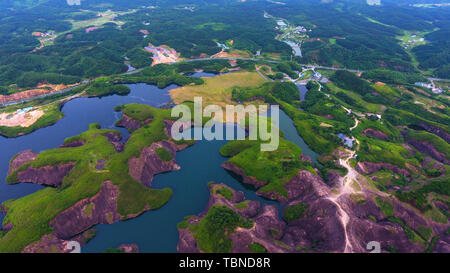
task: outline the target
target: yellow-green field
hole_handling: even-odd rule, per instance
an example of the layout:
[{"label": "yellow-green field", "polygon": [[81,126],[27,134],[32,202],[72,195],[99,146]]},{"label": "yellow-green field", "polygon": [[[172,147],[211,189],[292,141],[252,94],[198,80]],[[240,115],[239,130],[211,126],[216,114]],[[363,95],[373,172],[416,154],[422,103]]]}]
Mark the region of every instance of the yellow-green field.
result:
[{"label": "yellow-green field", "polygon": [[80,21],[71,20],[67,20],[72,24],[72,28],[71,31],[78,29],[83,28],[90,26],[94,26],[98,27],[110,22],[118,25],[122,25],[126,22],[113,20],[117,17],[117,16],[122,15],[133,13],[137,10],[132,10],[124,12],[114,12],[110,10],[107,11],[102,13],[102,16],[97,17],[92,19]]},{"label": "yellow-green field", "polygon": [[214,77],[203,77],[204,84],[200,85],[194,85],[177,88],[170,91],[170,95],[173,101],[178,104],[187,101],[193,101],[195,97],[202,97],[204,105],[215,104],[223,107],[228,104],[237,104],[231,100],[232,87],[237,86],[246,87],[259,86],[266,81],[256,72],[232,72],[234,73],[225,74]]}]

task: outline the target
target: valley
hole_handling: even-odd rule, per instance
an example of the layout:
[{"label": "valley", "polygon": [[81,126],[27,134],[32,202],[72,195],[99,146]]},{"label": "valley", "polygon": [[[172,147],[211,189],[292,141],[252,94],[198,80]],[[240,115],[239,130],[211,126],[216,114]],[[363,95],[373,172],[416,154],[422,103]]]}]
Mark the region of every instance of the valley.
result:
[{"label": "valley", "polygon": [[[197,1],[187,4],[174,0],[136,1],[104,0],[68,1],[44,0],[23,2],[8,0],[0,4],[0,247],[0,253],[70,252],[69,246],[76,242],[84,253],[120,252],[171,253],[368,253],[372,242],[378,243],[382,253],[450,253],[449,195],[450,145],[448,35],[450,10],[445,6],[407,5],[402,1],[323,1],[317,4],[307,0],[259,1]],[[241,133],[245,140],[179,140],[171,130],[177,120],[171,109],[181,105],[193,111],[195,97],[202,97],[203,106],[216,105],[221,111],[230,106],[279,106],[279,113],[265,112],[256,124],[247,117],[227,123],[215,116],[202,118],[196,127],[192,117],[184,120],[180,132],[190,135],[207,123]],[[279,141],[275,150],[261,150],[267,133],[258,132],[256,139],[249,138],[252,127],[261,125],[263,119]]]}]

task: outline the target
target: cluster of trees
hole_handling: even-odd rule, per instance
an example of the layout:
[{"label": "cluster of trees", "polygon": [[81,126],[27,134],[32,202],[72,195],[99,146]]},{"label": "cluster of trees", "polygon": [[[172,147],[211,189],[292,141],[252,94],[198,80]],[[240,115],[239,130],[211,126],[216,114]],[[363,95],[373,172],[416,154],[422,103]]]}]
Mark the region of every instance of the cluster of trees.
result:
[{"label": "cluster of trees", "polygon": [[[309,34],[314,40],[303,43],[304,58],[297,57],[297,61],[364,69],[386,68],[414,72],[410,57],[400,46],[396,38],[404,29],[430,31],[426,38],[429,44],[417,47],[413,51],[423,69],[432,69],[439,77],[446,77],[450,69],[448,35],[449,23],[446,9],[428,9],[419,13],[417,9],[391,5],[387,7],[369,7],[350,2],[340,3],[340,8],[334,8],[336,3],[321,4],[304,1],[290,1],[285,5],[247,1],[243,3],[218,0],[195,6],[194,12],[175,7],[183,1],[174,0],[166,1],[159,0],[154,3],[168,8],[138,9],[135,13],[121,16],[116,19],[127,22],[120,27],[114,23],[107,23],[99,29],[86,33],[85,29],[71,30],[72,26],[68,19],[83,20],[95,18],[96,12],[112,8],[118,10],[140,7],[147,4],[144,0],[132,1],[112,0],[109,7],[98,6],[101,0],[83,1],[82,7],[93,11],[79,13],[79,6],[69,6],[65,1],[51,0],[16,1],[8,0],[1,3],[4,8],[0,12],[0,85],[2,90],[15,83],[22,87],[30,86],[40,81],[56,83],[70,83],[76,80],[120,73],[128,70],[123,58],[128,58],[131,65],[137,68],[149,66],[152,62],[151,54],[142,49],[150,42],[158,46],[164,44],[176,49],[184,58],[197,57],[204,54],[211,55],[220,51],[217,42],[226,43],[233,48],[253,53],[258,51],[291,55],[291,47],[273,38],[279,33],[274,28],[274,22],[260,15],[269,8],[271,14],[288,19],[291,23],[304,25],[314,30]],[[371,77],[402,83],[410,83],[418,78],[416,74],[389,74],[381,70],[372,73]],[[32,53],[30,52],[41,44],[31,32],[45,32],[50,30],[65,34],[59,36],[52,44]],[[292,61],[277,65],[274,70],[296,77],[294,70],[299,70]],[[145,39],[140,30],[147,30],[151,34]],[[271,77],[275,79],[282,78],[279,72]],[[217,71],[219,67],[211,66],[211,71]],[[39,77],[37,73],[49,73]],[[433,32],[435,26],[440,29]]]},{"label": "cluster of trees", "polygon": [[420,64],[420,68],[425,69],[430,69],[434,70],[434,74],[438,77],[449,78],[450,72],[450,22],[450,13],[449,13],[446,21],[439,22],[437,25],[440,29],[434,32],[425,35],[425,39],[430,43],[416,47],[412,50]]},{"label": "cluster of trees", "polygon": [[[148,16],[149,11],[144,11],[133,14],[137,24],[142,24],[138,27],[147,29],[151,33],[150,40],[152,43],[157,45],[166,44],[180,52],[182,56],[188,58],[197,57],[203,54],[211,55],[221,51],[216,42],[224,43],[233,40],[232,48],[247,51],[250,53],[255,53],[259,50],[266,52],[273,52],[285,54],[289,54],[291,50],[289,46],[281,42],[274,39],[277,33],[274,29],[273,22],[264,18],[262,15],[264,11],[260,4],[251,2],[244,5],[240,3],[227,2],[220,5],[206,5],[196,6],[193,13],[185,10],[171,9],[157,9],[150,11],[151,17]],[[150,26],[143,26],[142,21],[151,20]]]},{"label": "cluster of trees", "polygon": [[393,84],[397,84],[404,85],[413,84],[416,82],[423,82],[428,81],[423,76],[417,73],[404,73],[397,71],[388,70],[382,69],[377,69],[362,73],[362,77],[368,79],[375,81],[379,81],[384,83]]},{"label": "cluster of trees", "polygon": [[[27,87],[42,81],[57,83],[70,83],[77,79],[91,78],[124,72],[128,69],[124,63],[125,57],[134,68],[148,67],[152,62],[152,55],[142,49],[151,42],[156,45],[167,45],[176,49],[184,58],[197,57],[203,54],[211,55],[221,51],[216,42],[222,43],[233,40],[233,48],[253,53],[259,50],[284,54],[291,52],[289,46],[274,39],[276,32],[273,28],[273,23],[261,16],[264,8],[256,3],[245,4],[214,1],[221,5],[195,5],[195,13],[174,7],[179,1],[158,1],[156,2],[169,8],[141,9],[132,14],[120,16],[116,19],[127,22],[120,27],[114,23],[108,23],[93,31],[86,33],[85,29],[71,30],[72,26],[68,19],[83,20],[95,18],[97,11],[103,11],[107,8],[95,7],[100,1],[83,2],[83,7],[94,11],[79,13],[79,6],[68,6],[65,1],[47,0],[40,1],[36,0],[25,3],[8,2],[5,6],[18,8],[0,12],[0,84],[3,88],[19,82],[20,87]],[[32,32],[46,32],[51,30],[57,33],[65,33],[56,38],[53,44],[32,52],[40,43],[37,37],[31,36]],[[115,0],[110,3],[117,9],[124,10],[148,4],[144,1],[129,1]],[[215,63],[204,70],[217,72],[224,67]],[[147,30],[152,34],[144,38],[140,30]],[[28,8],[19,10],[18,7],[23,5]],[[48,73],[39,77],[38,73]],[[150,21],[150,25],[143,23]]]},{"label": "cluster of trees", "polygon": [[37,85],[42,82],[53,84],[73,84],[81,81],[80,77],[60,74],[54,73],[49,73],[27,72],[23,72],[16,82],[18,87],[33,87]]},{"label": "cluster of trees", "polygon": [[367,93],[372,91],[372,89],[369,83],[358,77],[353,73],[347,71],[341,70],[335,72],[333,76],[330,79],[338,86],[344,89],[351,90],[363,95],[367,94]]},{"label": "cluster of trees", "polygon": [[290,82],[269,82],[257,87],[234,87],[232,91],[232,100],[239,102],[244,102],[253,99],[262,99],[270,102],[272,97],[291,103],[294,101],[299,100],[300,96],[298,87],[294,83]]},{"label": "cluster of trees", "polygon": [[155,84],[160,88],[164,88],[172,84],[182,86],[190,84],[202,84],[203,80],[200,78],[183,75],[180,74],[179,65],[158,64],[152,67],[148,67],[142,70],[141,72],[129,75],[112,76],[112,81],[117,84],[118,83],[142,83]]},{"label": "cluster of trees", "polygon": [[[301,68],[299,64],[295,62],[291,61],[287,61],[279,64],[274,68],[279,71],[285,73],[290,77],[294,79],[298,78],[298,71],[301,71]],[[279,75],[275,74],[275,78],[279,78]]]},{"label": "cluster of trees", "polygon": [[[302,48],[303,58],[295,57],[302,63],[315,63],[327,66],[337,65],[344,67],[364,70],[377,69],[387,69],[413,73],[416,70],[409,55],[400,45],[396,35],[403,35],[404,30],[415,31],[427,31],[432,32],[424,38],[432,43],[412,49],[423,69],[433,69],[436,76],[444,77],[449,74],[449,45],[448,34],[450,12],[446,9],[433,9],[415,8],[393,2],[379,6],[369,6],[363,1],[330,1],[319,3],[303,0],[298,1],[288,1],[288,5],[281,5],[271,4],[270,9],[270,14],[287,19],[292,23],[303,25],[313,30],[309,35],[312,39],[303,43]],[[441,30],[434,31],[437,27]]]}]

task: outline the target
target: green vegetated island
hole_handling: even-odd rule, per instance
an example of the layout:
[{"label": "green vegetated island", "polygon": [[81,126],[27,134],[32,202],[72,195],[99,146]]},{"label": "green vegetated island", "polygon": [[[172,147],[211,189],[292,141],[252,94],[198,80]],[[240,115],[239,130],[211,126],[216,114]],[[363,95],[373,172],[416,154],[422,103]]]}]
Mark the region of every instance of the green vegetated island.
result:
[{"label": "green vegetated island", "polygon": [[[86,33],[86,29],[70,30],[67,15],[78,21],[95,19],[94,14],[74,13],[72,7],[56,6],[48,11],[66,11],[53,19],[40,20],[42,31],[48,30],[51,20],[60,20],[61,34],[51,44],[29,54],[37,42],[18,31],[16,39],[30,39],[29,44],[0,50],[16,50],[0,63],[5,95],[27,86],[19,80],[32,75],[40,82],[63,83],[37,71],[41,69],[69,77],[95,78],[73,89],[70,94],[59,95],[5,108],[11,112],[23,107],[50,105],[48,111],[29,129],[0,127],[3,136],[16,136],[56,122],[61,116],[59,105],[71,95],[99,96],[128,93],[125,83],[148,83],[163,87],[173,83],[189,87],[187,95],[202,91],[202,85],[220,83],[220,78],[213,83],[186,75],[194,71],[227,72],[237,68],[249,73],[257,73],[267,81],[247,86],[238,85],[223,89],[220,97],[212,92],[210,99],[217,102],[277,104],[293,121],[298,133],[309,147],[320,156],[316,165],[297,145],[281,137],[278,151],[266,152],[260,151],[260,141],[229,141],[219,152],[229,159],[221,166],[242,178],[242,183],[252,185],[257,194],[285,205],[281,215],[275,205],[264,205],[217,181],[209,184],[210,201],[202,214],[185,218],[178,226],[180,238],[177,249],[181,252],[366,252],[367,241],[379,241],[384,252],[448,252],[449,232],[449,189],[450,135],[448,91],[436,92],[415,82],[425,82],[428,75],[445,78],[448,74],[445,46],[449,44],[445,32],[449,22],[445,9],[420,9],[399,4],[389,8],[351,3],[312,4],[305,1],[287,1],[286,5],[248,1],[244,3],[231,1],[217,6],[195,5],[188,9],[174,4],[173,8],[161,9],[158,5],[115,18],[125,24],[107,23]],[[84,244],[96,234],[92,229],[96,224],[109,223],[136,217],[145,211],[159,208],[170,201],[171,189],[154,190],[151,186],[153,175],[176,169],[176,152],[194,143],[173,141],[169,134],[172,121],[170,111],[137,104],[118,106],[124,117],[117,124],[133,131],[124,144],[118,131],[101,129],[95,123],[83,134],[67,139],[63,146],[37,154],[28,150],[11,159],[7,183],[31,182],[51,186],[27,196],[3,202],[1,206],[6,215],[0,240],[0,252],[63,252],[65,241],[76,240]],[[255,60],[238,60],[236,64],[223,59],[149,66],[152,61],[143,49],[148,43],[171,46],[187,59],[216,54],[245,54]],[[276,38],[276,22],[263,16],[264,12],[312,30],[301,44],[302,56],[291,57],[291,47]],[[309,70],[304,63],[364,70],[361,74],[344,70],[322,69]],[[302,101],[295,83],[307,83],[308,92]],[[124,56],[140,71],[125,74]],[[423,35],[424,40],[409,38],[401,35]],[[117,7],[131,8],[130,4],[116,3]],[[14,12],[16,4],[9,2],[11,10],[3,12]],[[150,34],[144,38],[141,30],[147,30]]]},{"label": "green vegetated island", "polygon": [[[215,57],[239,57],[282,61],[293,60],[298,63],[363,70],[380,70],[381,78],[387,77],[391,80],[427,84],[427,77],[449,78],[446,30],[448,26],[448,9],[431,9],[405,6],[401,3],[391,6],[370,6],[363,3],[344,3],[345,8],[335,3],[316,4],[305,1],[288,1],[287,6],[277,3],[253,1],[246,2],[232,1],[222,1],[218,4],[184,6],[176,1],[157,1],[151,6],[147,6],[145,1],[126,3],[122,1],[112,1],[106,5],[100,1],[88,1],[79,6],[51,0],[21,2],[9,0],[2,4],[2,27],[16,30],[2,35],[0,70],[0,103],[27,99],[35,94],[58,91],[55,85],[76,86],[69,92],[40,99],[32,103],[21,104],[1,109],[1,113],[6,113],[4,120],[14,118],[16,111],[32,107],[36,111],[42,110],[44,114],[35,113],[40,118],[26,117],[26,122],[19,118],[0,123],[0,134],[11,137],[29,133],[39,128],[52,124],[63,116],[57,111],[61,100],[82,94],[86,87],[82,82],[91,81],[86,95],[114,93],[112,89],[117,88],[116,93],[126,93],[125,87],[104,86],[110,81],[109,76],[127,72],[128,65],[140,70],[167,58],[162,54],[156,55],[145,49],[149,44],[173,48],[179,61],[195,58]],[[170,78],[143,81],[164,86],[168,83],[187,84],[193,81]],[[275,70],[272,79],[281,79],[286,72],[293,79],[299,78],[288,67],[280,64],[279,71]],[[448,83],[436,80],[428,86],[435,90],[448,91]],[[291,41],[300,46],[302,55],[292,54],[292,48],[284,41]],[[51,103],[51,107],[41,109],[42,103]],[[310,73],[306,71],[302,78],[307,79]]]}]

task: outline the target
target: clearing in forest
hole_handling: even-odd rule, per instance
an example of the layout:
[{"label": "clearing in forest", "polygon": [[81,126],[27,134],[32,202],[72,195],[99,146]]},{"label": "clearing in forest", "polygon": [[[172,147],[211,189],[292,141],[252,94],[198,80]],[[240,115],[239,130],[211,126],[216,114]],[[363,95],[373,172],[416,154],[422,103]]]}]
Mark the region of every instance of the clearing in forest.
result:
[{"label": "clearing in forest", "polygon": [[24,127],[28,127],[35,123],[44,113],[45,112],[40,109],[34,110],[29,111],[29,109],[25,109],[23,110],[19,110],[15,112],[11,113],[0,113],[0,126],[13,127],[19,126]]},{"label": "clearing in forest", "polygon": [[169,91],[172,99],[175,103],[179,104],[185,101],[193,101],[195,97],[203,97],[203,105],[216,104],[224,108],[228,104],[237,104],[231,100],[232,91],[232,87],[236,86],[247,87],[255,87],[260,85],[266,81],[256,72],[234,72],[232,73],[224,74],[213,77],[203,77],[204,84],[200,85],[193,85],[176,88]]}]

